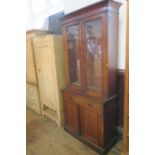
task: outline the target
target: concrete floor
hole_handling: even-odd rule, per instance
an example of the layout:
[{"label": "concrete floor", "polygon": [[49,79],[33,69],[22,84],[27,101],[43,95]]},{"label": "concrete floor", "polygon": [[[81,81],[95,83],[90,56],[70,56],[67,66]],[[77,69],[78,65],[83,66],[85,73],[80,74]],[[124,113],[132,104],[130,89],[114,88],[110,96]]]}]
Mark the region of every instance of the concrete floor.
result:
[{"label": "concrete floor", "polygon": [[[98,153],[97,153],[75,138],[66,132],[61,128],[57,127],[56,123],[48,118],[40,116],[40,115],[28,108],[27,109],[27,118],[26,122],[27,130],[27,138],[26,145],[27,155],[98,155]],[[109,155],[120,155],[120,148],[121,142],[118,142],[111,150],[108,154]]]}]

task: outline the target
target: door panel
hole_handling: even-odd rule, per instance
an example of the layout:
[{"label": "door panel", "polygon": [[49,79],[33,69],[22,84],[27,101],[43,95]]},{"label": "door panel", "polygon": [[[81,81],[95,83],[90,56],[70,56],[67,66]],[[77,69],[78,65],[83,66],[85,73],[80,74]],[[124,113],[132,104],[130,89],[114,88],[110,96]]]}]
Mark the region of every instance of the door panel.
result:
[{"label": "door panel", "polygon": [[97,112],[96,113],[89,108],[85,106],[80,106],[80,112],[81,132],[82,136],[87,139],[93,143],[98,144],[99,142],[99,124],[98,126],[99,120],[99,116]]},{"label": "door panel", "polygon": [[56,106],[56,86],[57,82],[56,78],[55,61],[54,56],[54,52],[52,52],[53,48],[51,44],[53,43],[51,42],[42,40],[41,42],[37,41],[35,43],[35,47],[36,63],[38,76],[39,82],[39,88],[40,88],[42,104],[44,104],[50,108],[51,108],[54,110],[56,110],[57,107]]},{"label": "door panel", "polygon": [[65,115],[65,123],[66,125],[72,133],[77,134],[79,133],[79,109],[77,105],[71,101],[66,101],[66,99],[64,103]]}]

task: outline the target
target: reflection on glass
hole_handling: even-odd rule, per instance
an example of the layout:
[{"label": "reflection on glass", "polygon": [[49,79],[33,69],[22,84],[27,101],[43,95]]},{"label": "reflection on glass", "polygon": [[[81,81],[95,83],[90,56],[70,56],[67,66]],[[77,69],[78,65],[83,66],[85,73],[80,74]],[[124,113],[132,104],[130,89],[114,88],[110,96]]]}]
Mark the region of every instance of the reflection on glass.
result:
[{"label": "reflection on glass", "polygon": [[69,61],[69,65],[70,65],[69,67],[70,81],[73,85],[78,85],[79,87],[80,83],[80,63],[79,46],[79,30],[77,25],[73,25],[75,26],[71,26],[67,27],[67,37],[68,45]]},{"label": "reflection on glass", "polygon": [[91,90],[101,90],[102,86],[102,48],[101,44],[102,38],[102,23],[101,19],[96,19],[98,20],[93,20],[85,23],[85,29],[86,35],[85,33],[86,41],[86,47],[87,55],[86,53],[87,67],[87,77],[88,89]]}]

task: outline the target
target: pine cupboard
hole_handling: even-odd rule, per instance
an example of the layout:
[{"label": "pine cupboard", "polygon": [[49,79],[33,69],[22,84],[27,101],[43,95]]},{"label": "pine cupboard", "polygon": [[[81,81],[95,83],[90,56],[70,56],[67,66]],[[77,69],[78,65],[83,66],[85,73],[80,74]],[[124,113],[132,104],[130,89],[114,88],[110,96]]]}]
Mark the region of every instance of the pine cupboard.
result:
[{"label": "pine cupboard", "polygon": [[39,36],[33,39],[36,67],[37,74],[38,78],[39,86],[40,99],[41,103],[42,114],[47,116],[54,120],[59,125],[57,126],[61,126],[63,122],[62,94],[61,90],[64,89],[65,84],[64,83],[64,64],[63,49],[62,36],[60,35],[56,35],[49,34],[45,35]]},{"label": "pine cupboard", "polygon": [[43,35],[48,33],[48,31],[38,30],[31,30],[26,32],[26,103],[28,107],[29,107],[38,113],[41,114],[41,107],[39,93],[38,87],[38,83],[36,69],[36,64],[34,55],[33,38],[37,36]]},{"label": "pine cupboard", "polygon": [[118,26],[119,8],[121,5],[120,3],[110,0],[106,0],[84,8],[66,15],[62,19],[62,25],[63,35],[65,54],[65,71],[67,87],[63,90],[64,108],[64,114],[65,118],[64,129],[70,133],[74,136],[82,141],[95,150],[103,154],[108,151],[117,139],[118,102],[117,83],[118,49]]},{"label": "pine cupboard", "polygon": [[40,114],[45,115],[56,121],[57,125],[61,126],[63,122],[63,113],[62,94],[61,89],[63,89],[65,85],[64,80],[64,64],[62,36],[60,35],[54,35],[50,34],[50,32],[42,30],[29,30],[31,31],[27,31],[26,36],[26,100],[27,106],[34,110],[35,111]]}]

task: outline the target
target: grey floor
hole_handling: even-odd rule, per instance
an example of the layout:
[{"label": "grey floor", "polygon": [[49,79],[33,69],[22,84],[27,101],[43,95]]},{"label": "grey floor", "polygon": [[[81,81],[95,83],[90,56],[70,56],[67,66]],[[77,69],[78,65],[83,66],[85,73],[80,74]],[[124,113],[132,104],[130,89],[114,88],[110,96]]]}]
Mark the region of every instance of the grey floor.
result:
[{"label": "grey floor", "polygon": [[[97,153],[75,138],[66,132],[61,128],[57,127],[56,123],[48,118],[47,117],[43,117],[38,114],[32,110],[28,108],[27,109],[27,118],[26,123],[27,129],[26,133],[27,137],[26,147],[27,155],[98,155],[98,153]],[[120,155],[120,149],[121,143],[119,140],[114,147],[109,151],[108,155]]]}]

